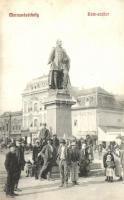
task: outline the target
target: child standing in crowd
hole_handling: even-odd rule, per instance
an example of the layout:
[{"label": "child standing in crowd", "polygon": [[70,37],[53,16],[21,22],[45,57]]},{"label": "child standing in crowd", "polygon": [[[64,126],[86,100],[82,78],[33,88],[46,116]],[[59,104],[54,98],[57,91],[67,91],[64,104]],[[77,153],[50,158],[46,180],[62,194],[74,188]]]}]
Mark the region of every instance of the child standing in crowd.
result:
[{"label": "child standing in crowd", "polygon": [[30,160],[29,159],[26,163],[25,167],[26,173],[26,177],[30,177],[28,176],[32,177],[32,164]]},{"label": "child standing in crowd", "polygon": [[106,164],[107,168],[106,166],[106,175],[108,182],[113,182],[114,168],[114,161],[112,160],[112,156],[111,155],[107,155]]},{"label": "child standing in crowd", "polygon": [[114,168],[115,167],[114,158],[113,154],[112,154],[110,149],[108,149],[108,152],[104,155],[103,160],[105,169],[106,179],[105,181],[112,182],[113,182]]}]

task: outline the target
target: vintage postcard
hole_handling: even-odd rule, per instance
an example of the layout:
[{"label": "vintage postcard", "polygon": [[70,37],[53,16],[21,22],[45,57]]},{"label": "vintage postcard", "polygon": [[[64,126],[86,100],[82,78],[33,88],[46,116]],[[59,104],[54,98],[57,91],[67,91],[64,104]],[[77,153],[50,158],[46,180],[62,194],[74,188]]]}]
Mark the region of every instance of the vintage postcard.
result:
[{"label": "vintage postcard", "polygon": [[123,190],[124,182],[124,30],[123,26],[124,18],[124,0],[27,0],[1,0],[0,5],[0,44],[1,48],[0,61],[0,165],[0,194],[1,200],[5,199],[14,198],[21,200],[25,198],[30,199],[44,200],[53,199],[61,200],[65,199],[79,200],[85,198],[88,200],[106,200],[122,200],[124,194]]}]

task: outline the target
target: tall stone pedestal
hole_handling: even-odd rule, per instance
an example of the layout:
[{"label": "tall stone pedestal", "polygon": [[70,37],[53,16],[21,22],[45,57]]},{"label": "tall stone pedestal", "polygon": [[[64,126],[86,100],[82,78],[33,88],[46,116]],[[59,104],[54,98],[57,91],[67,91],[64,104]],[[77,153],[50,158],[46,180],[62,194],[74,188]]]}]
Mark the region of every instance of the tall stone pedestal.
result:
[{"label": "tall stone pedestal", "polygon": [[66,138],[70,137],[72,134],[72,126],[71,111],[71,107],[74,103],[75,105],[75,101],[73,101],[71,96],[70,95],[68,91],[62,90],[49,90],[49,94],[47,102],[45,102],[45,104],[47,111],[47,123],[49,127],[52,127],[53,131],[53,133],[56,133],[60,139],[62,137],[65,135]]}]

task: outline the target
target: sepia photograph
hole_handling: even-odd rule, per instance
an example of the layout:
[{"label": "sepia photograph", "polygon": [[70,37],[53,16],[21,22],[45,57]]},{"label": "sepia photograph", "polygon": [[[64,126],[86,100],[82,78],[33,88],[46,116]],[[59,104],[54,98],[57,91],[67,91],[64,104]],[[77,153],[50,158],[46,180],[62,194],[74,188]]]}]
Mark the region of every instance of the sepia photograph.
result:
[{"label": "sepia photograph", "polygon": [[123,26],[124,18],[124,0],[28,0],[0,0],[0,45],[1,49],[0,54],[0,200],[5,200],[13,198],[19,200],[41,200],[80,200],[84,199],[91,200],[123,200],[124,192],[124,30]]}]

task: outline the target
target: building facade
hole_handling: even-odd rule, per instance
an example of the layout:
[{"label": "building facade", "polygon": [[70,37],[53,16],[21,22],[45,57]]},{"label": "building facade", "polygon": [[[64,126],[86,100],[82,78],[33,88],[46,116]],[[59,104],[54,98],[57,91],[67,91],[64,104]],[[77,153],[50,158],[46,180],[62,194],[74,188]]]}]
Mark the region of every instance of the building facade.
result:
[{"label": "building facade", "polygon": [[14,138],[16,139],[21,136],[22,122],[22,111],[19,111],[15,112],[6,112],[1,115],[0,116],[0,138],[6,139],[7,138]]},{"label": "building facade", "polygon": [[94,136],[98,139],[99,143],[101,141],[114,141],[118,135],[124,135],[124,106],[123,102],[118,99],[113,95],[109,93],[103,89],[99,87],[95,88],[89,89],[88,90],[84,90],[81,92],[83,93],[76,97],[77,104],[72,108],[72,125],[73,135],[77,136],[78,137],[84,136],[88,134]]},{"label": "building facade", "polygon": [[[88,89],[82,89],[80,90],[76,88],[72,87],[70,90],[71,95],[76,102],[76,104],[72,106],[71,110],[72,120],[72,135],[78,137],[84,137],[88,134],[98,140],[99,142],[104,141],[111,141],[115,140],[118,135],[124,135],[124,96],[119,96],[111,94],[99,87]],[[53,129],[49,125],[47,122],[47,111],[45,103],[48,99],[49,90],[48,83],[48,76],[44,76],[37,78],[28,83],[25,89],[22,94],[22,112],[7,112],[3,113],[0,117],[0,136],[5,138],[6,137],[17,137],[22,136],[28,143],[32,142],[34,138],[38,137],[40,131],[42,127],[43,123],[47,123],[47,127],[48,127],[51,133],[53,133]]]},{"label": "building facade", "polygon": [[[48,76],[44,76],[33,80],[29,83],[27,85],[22,95],[23,112],[22,131],[22,136],[26,137],[28,138],[28,142],[31,142],[34,137],[37,137],[42,127],[43,122],[44,123],[47,123],[47,112],[45,106],[45,102],[48,96]],[[47,127],[50,129],[51,129],[51,127]]]}]

